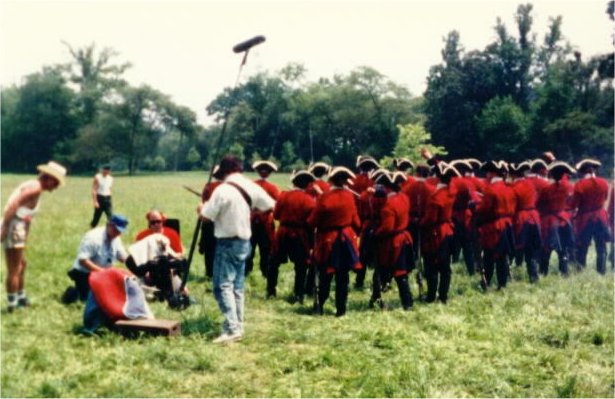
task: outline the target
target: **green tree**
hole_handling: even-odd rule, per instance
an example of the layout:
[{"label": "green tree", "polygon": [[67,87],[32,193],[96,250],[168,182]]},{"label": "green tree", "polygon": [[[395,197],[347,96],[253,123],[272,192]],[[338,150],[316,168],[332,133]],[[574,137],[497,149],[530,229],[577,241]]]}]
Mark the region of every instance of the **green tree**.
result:
[{"label": "green tree", "polygon": [[480,139],[487,144],[487,151],[482,155],[486,159],[501,159],[523,161],[523,156],[521,150],[524,144],[527,140],[527,133],[529,125],[529,119],[518,104],[510,97],[495,97],[486,104],[477,120],[477,126]]},{"label": "green tree", "polygon": [[[432,154],[443,156],[449,154],[443,146],[436,146],[431,143],[431,135],[422,124],[418,123],[413,124],[399,125],[396,126],[399,132],[396,144],[392,154],[392,158],[397,158],[404,157],[416,163],[423,161],[420,154],[420,150],[424,148],[428,149]],[[386,157],[382,160],[387,165],[391,161]]]},{"label": "green tree", "polygon": [[2,91],[2,115],[1,134],[2,156],[2,169],[6,171],[10,170],[31,172],[34,165],[53,159],[64,162],[70,149],[70,142],[76,136],[77,120],[73,111],[73,106],[75,99],[74,93],[68,88],[59,68],[55,67],[45,67],[43,71],[27,76],[24,84],[20,87],[15,87]]}]

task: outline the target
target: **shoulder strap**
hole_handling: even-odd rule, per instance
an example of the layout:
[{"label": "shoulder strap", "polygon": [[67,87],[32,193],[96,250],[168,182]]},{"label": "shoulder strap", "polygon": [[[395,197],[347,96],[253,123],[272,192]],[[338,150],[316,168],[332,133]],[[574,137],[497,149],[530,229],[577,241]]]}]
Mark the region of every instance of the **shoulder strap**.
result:
[{"label": "shoulder strap", "polygon": [[225,182],[228,184],[236,188],[240,193],[248,205],[251,210],[252,207],[252,202],[251,198],[248,194],[242,187],[237,184],[233,182]]}]

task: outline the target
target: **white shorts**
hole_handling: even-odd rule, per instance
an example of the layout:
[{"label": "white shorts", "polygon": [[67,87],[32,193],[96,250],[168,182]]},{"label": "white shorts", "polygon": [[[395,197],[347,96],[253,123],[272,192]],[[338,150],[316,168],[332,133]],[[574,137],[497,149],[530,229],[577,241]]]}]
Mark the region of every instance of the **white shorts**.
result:
[{"label": "white shorts", "polygon": [[6,238],[4,242],[4,248],[11,249],[11,248],[18,249],[22,249],[26,247],[26,244],[29,228],[30,223],[18,218],[13,218],[10,223],[8,229]]}]

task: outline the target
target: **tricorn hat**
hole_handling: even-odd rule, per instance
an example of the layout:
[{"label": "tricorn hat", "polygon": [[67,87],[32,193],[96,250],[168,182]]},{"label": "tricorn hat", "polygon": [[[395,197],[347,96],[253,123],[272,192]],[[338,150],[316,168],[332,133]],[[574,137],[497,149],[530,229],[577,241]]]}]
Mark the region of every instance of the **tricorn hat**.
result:
[{"label": "tricorn hat", "polygon": [[470,164],[475,171],[480,170],[480,169],[483,164],[482,162],[475,158],[469,158],[465,159],[465,161]]},{"label": "tricorn hat", "polygon": [[501,166],[500,162],[492,160],[487,162],[486,162],[481,166],[481,170],[485,172],[490,172],[499,174],[501,171]]},{"label": "tricorn hat", "polygon": [[376,160],[373,157],[369,156],[359,155],[357,158],[356,167],[362,169],[368,169],[379,168],[380,166]]},{"label": "tricorn hat", "polygon": [[397,158],[393,160],[393,165],[397,170],[401,171],[405,171],[409,169],[414,169],[415,166],[413,162],[406,158]]},{"label": "tricorn hat", "polygon": [[535,173],[541,170],[545,169],[549,168],[548,167],[545,161],[539,158],[537,158],[530,162],[530,166],[531,172]]},{"label": "tricorn hat", "polygon": [[383,185],[387,187],[394,185],[394,181],[391,173],[387,171],[383,171],[385,172],[379,174],[375,179],[375,183],[381,185]]},{"label": "tricorn hat", "polygon": [[328,175],[329,180],[330,179],[335,178],[354,179],[355,175],[352,171],[345,167],[341,166],[338,166],[331,169]]},{"label": "tricorn hat", "polygon": [[521,175],[525,172],[529,170],[530,170],[530,166],[529,162],[525,161],[524,162],[518,163],[511,163],[509,164],[509,168],[510,172],[515,174],[517,175]]},{"label": "tricorn hat", "polygon": [[467,172],[472,172],[474,168],[472,164],[467,160],[459,159],[460,160],[455,160],[450,163],[450,165],[456,168],[459,173],[463,174]]},{"label": "tricorn hat", "polygon": [[382,168],[377,168],[379,169],[374,169],[369,172],[368,171],[368,176],[371,180],[375,182],[378,177],[383,173],[388,173],[388,171],[386,169]]},{"label": "tricorn hat", "polygon": [[555,175],[559,175],[564,173],[573,174],[577,171],[571,166],[565,162],[563,161],[555,161],[550,164],[549,163],[548,169],[549,173],[555,176]]},{"label": "tricorn hat", "polygon": [[304,188],[310,183],[316,180],[314,175],[308,171],[304,170],[300,170],[292,173],[290,179],[293,185],[300,188]]},{"label": "tricorn hat", "polygon": [[406,174],[404,172],[400,171],[397,171],[393,173],[392,174],[391,178],[392,176],[393,183],[400,185],[405,182],[406,182],[408,178]]},{"label": "tricorn hat", "polygon": [[37,169],[39,173],[49,176],[53,178],[58,181],[59,186],[65,186],[66,169],[65,167],[53,161],[50,161],[46,164],[37,165]]},{"label": "tricorn hat", "polygon": [[457,169],[452,165],[448,165],[443,167],[442,168],[440,176],[443,177],[460,177],[461,175]]},{"label": "tricorn hat", "polygon": [[252,169],[254,170],[267,169],[275,173],[278,169],[275,163],[265,160],[258,160],[260,161],[255,161],[252,165]]},{"label": "tricorn hat", "polygon": [[327,163],[323,162],[317,162],[313,164],[308,168],[308,171],[314,175],[314,176],[319,177],[329,172],[330,168],[331,168]]},{"label": "tricorn hat", "polygon": [[601,162],[597,160],[593,159],[583,159],[575,165],[575,169],[579,172],[583,172],[586,169],[591,167],[592,168],[598,168],[601,166]]}]

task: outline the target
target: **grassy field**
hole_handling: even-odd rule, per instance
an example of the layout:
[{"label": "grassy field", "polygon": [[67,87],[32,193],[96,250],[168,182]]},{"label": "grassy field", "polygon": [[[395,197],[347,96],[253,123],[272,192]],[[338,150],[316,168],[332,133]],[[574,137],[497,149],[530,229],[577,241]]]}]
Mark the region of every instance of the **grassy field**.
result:
[{"label": "grassy field", "polygon": [[[335,318],[331,299],[327,304],[324,317],[310,316],[308,306],[292,305],[286,301],[292,290],[292,266],[282,266],[277,300],[265,300],[265,282],[256,270],[247,280],[246,339],[223,348],[210,343],[219,333],[222,320],[204,273],[202,257],[194,257],[189,286],[199,303],[182,312],[171,311],[163,303],[152,303],[152,309],[158,318],[182,320],[182,336],[176,339],[144,337],[130,340],[109,332],[100,337],[86,337],[77,333],[82,323],[82,304],[62,305],[58,299],[71,280],[65,275],[74,259],[81,236],[87,231],[92,210],[89,191],[92,178],[70,177],[67,186],[42,198],[41,212],[33,222],[28,252],[27,291],[33,303],[32,308],[1,316],[1,397],[614,397],[614,350],[613,273],[609,267],[606,277],[596,274],[592,252],[588,269],[564,279],[557,274],[556,259],[552,258],[551,275],[530,286],[522,268],[513,268],[514,281],[505,291],[482,293],[477,288],[477,279],[467,277],[461,264],[454,264],[449,305],[417,303],[411,312],[401,312],[396,289],[384,294],[391,310],[383,311],[368,308],[369,290],[350,292],[348,316]],[[145,227],[144,213],[154,206],[181,220],[183,244],[188,248],[196,220],[197,198],[182,188],[184,184],[200,190],[206,177],[203,172],[156,176],[116,177],[114,189],[114,208],[132,219],[123,243],[131,243],[136,233]],[[2,175],[2,206],[13,188],[27,176]],[[278,175],[277,183],[288,188],[287,175]],[[0,295],[3,310],[7,304],[4,285]],[[6,272],[3,262],[1,270],[3,282]]]}]

